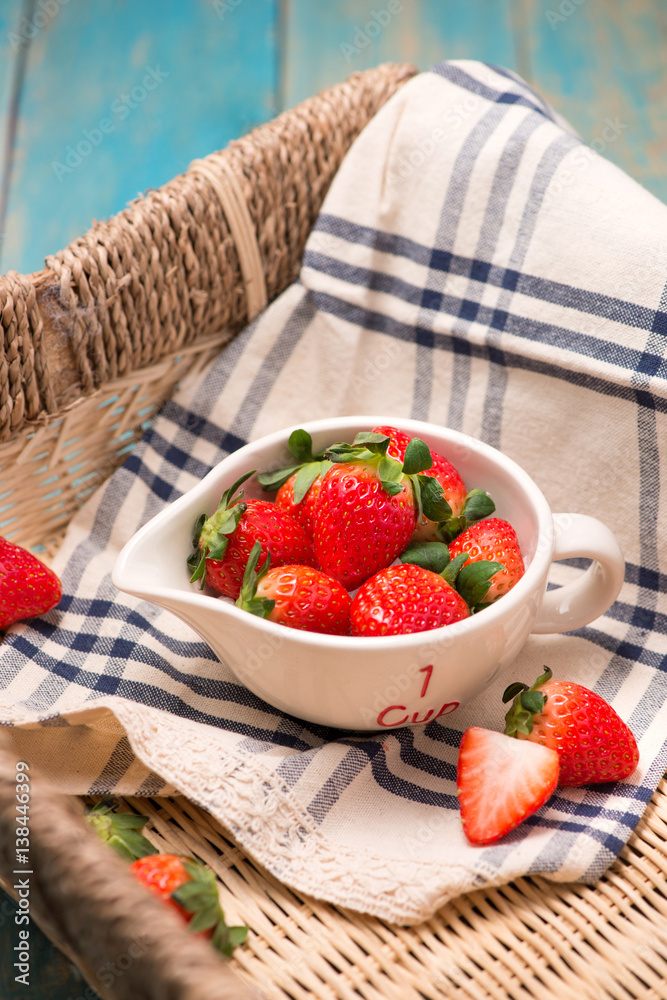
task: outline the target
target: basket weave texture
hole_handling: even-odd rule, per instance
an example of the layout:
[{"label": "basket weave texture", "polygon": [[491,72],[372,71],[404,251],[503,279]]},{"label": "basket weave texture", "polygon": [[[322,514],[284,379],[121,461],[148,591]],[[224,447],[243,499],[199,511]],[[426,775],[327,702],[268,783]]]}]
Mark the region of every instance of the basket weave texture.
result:
[{"label": "basket weave texture", "polygon": [[[5,524],[0,531],[25,544],[51,543],[83,500],[122,459],[157,408],[185,373],[205,364],[261,307],[294,280],[307,236],[333,175],[357,133],[415,69],[407,66],[385,66],[359,75],[285,114],[138,201],[50,258],[44,271],[27,277],[11,273],[0,279],[0,317],[4,337],[0,359],[0,457]],[[663,781],[625,849],[595,888],[529,879],[456,899],[423,925],[403,929],[324,904],[286,888],[241,852],[229,834],[210,816],[185,799],[126,799],[120,809],[149,815],[146,833],[159,849],[195,855],[216,871],[230,922],[246,922],[251,929],[247,945],[237,949],[229,965],[250,988],[237,990],[225,977],[187,984],[177,961],[159,969],[150,950],[105,992],[96,973],[100,954],[121,932],[123,873],[83,879],[67,842],[85,843],[76,811],[59,806],[58,830],[33,836],[42,862],[35,916],[79,964],[92,986],[105,996],[216,997],[251,996],[258,1000],[387,1000],[435,1000],[446,997],[503,1000],[666,998],[667,994],[667,849],[667,784]],[[0,820],[12,806],[12,790],[0,782]],[[192,964],[191,939],[183,929],[177,949]],[[77,877],[88,908],[76,913]],[[10,857],[1,857],[3,876],[12,868]]]}]

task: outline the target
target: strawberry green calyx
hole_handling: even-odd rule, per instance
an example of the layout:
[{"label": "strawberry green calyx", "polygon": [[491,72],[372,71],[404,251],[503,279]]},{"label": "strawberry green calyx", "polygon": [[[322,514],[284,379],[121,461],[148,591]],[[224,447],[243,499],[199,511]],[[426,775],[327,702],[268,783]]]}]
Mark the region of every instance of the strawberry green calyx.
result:
[{"label": "strawberry green calyx", "polygon": [[467,494],[462,512],[458,517],[451,517],[451,510],[448,518],[439,519],[437,532],[438,536],[443,542],[448,543],[472,524],[493,514],[496,508],[491,496],[484,490],[475,488]]},{"label": "strawberry green calyx", "polygon": [[270,567],[271,556],[269,551],[261,568],[257,571],[257,564],[261,551],[261,543],[257,540],[253,546],[246,565],[240,595],[236,602],[236,606],[259,617],[267,618],[275,606],[275,599],[256,597],[257,585],[266,574]]},{"label": "strawberry green calyx", "polygon": [[193,551],[186,562],[192,572],[190,583],[200,581],[200,589],[203,589],[206,577],[206,559],[223,560],[229,540],[228,536],[234,532],[248,506],[243,501],[243,490],[236,495],[242,484],[254,474],[254,469],[241,477],[227,490],[223,493],[216,512],[208,518],[203,513],[195,523],[193,538]]},{"label": "strawberry green calyx", "polygon": [[293,464],[274,470],[258,474],[258,480],[263,490],[267,492],[277,491],[292,475],[297,474],[294,486],[294,502],[298,504],[303,500],[315,479],[325,474],[331,466],[331,462],[325,460],[324,451],[313,454],[312,445],[312,439],[309,433],[303,429],[296,429],[290,436],[288,442],[289,449],[295,460]]},{"label": "strawberry green calyx", "polygon": [[451,559],[447,544],[440,542],[422,542],[410,545],[399,557],[401,562],[414,564],[438,574],[463,597],[471,613],[475,613],[489,606],[483,602],[495,573],[505,569],[504,565],[498,562],[488,561],[471,562],[464,566],[469,557],[466,551]]},{"label": "strawberry green calyx", "polygon": [[189,930],[194,933],[213,930],[212,944],[224,956],[229,957],[236,946],[245,942],[249,928],[245,926],[228,926],[220,902],[216,880],[213,873],[191,858],[183,858],[183,866],[190,878],[171,893],[171,898],[192,916],[189,925]]},{"label": "strawberry green calyx", "polygon": [[540,714],[544,709],[548,696],[538,689],[552,678],[552,670],[545,665],[544,671],[530,688],[522,682],[514,682],[506,688],[502,699],[505,704],[511,701],[512,703],[505,717],[505,734],[510,736],[527,735],[532,732],[534,723],[534,715]]},{"label": "strawberry green calyx", "polygon": [[402,462],[391,457],[387,452],[391,440],[390,436],[374,432],[361,432],[356,435],[353,444],[343,443],[333,445],[324,453],[332,463],[361,462],[375,466],[382,487],[392,497],[404,490],[404,481],[409,480],[412,487],[418,518],[425,516],[430,520],[438,521],[451,517],[452,511],[444,496],[441,485],[433,478],[419,474],[432,467],[433,462],[429,448],[420,438],[412,438],[408,445]]},{"label": "strawberry green calyx", "polygon": [[113,848],[126,860],[131,862],[145,856],[158,853],[153,844],[139,832],[148,821],[148,817],[130,813],[116,814],[117,803],[104,800],[95,805],[86,815],[86,822],[101,840]]}]

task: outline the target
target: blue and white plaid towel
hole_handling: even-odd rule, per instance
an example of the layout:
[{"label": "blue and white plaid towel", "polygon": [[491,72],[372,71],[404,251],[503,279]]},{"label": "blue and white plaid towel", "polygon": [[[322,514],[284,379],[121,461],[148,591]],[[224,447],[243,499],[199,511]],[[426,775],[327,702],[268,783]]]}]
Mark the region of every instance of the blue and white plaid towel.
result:
[{"label": "blue and white plaid towel", "polygon": [[[3,721],[12,725],[18,753],[41,766],[65,791],[187,795],[219,817],[247,850],[280,879],[317,897],[405,924],[422,920],[455,894],[537,873],[558,880],[594,881],[613,860],[630,834],[665,769],[667,632],[667,533],[667,501],[659,466],[667,461],[667,289],[667,209],[619,170],[586,147],[534,92],[512,74],[472,62],[443,63],[407,84],[380,112],[354,145],[332,187],[309,243],[300,279],[224,350],[209,370],[185,383],[126,463],[75,519],[56,563],[67,596],[46,618],[13,628],[0,653]],[[193,632],[167,612],[114,591],[109,575],[119,549],[143,523],[201,479],[211,466],[247,441],[283,426],[335,415],[391,411],[459,429],[504,450],[535,478],[555,511],[585,512],[602,519],[619,537],[628,563],[622,595],[606,615],[574,634],[531,638],[519,659],[491,690],[453,718],[375,735],[328,730],[279,713],[242,687]],[[501,691],[511,678],[532,682],[544,664],[601,692],[630,724],[640,744],[641,767],[623,784],[560,790],[538,814],[494,847],[473,848],[461,832],[454,782],[459,733],[470,724],[502,727]],[[578,565],[558,564],[552,582],[562,583],[581,571]]]}]

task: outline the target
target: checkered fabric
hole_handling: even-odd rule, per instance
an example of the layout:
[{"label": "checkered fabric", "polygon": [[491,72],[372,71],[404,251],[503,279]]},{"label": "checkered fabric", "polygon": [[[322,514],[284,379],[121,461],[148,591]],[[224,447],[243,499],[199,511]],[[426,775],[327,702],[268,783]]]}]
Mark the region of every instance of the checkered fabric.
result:
[{"label": "checkered fabric", "polygon": [[[57,610],[11,630],[0,652],[1,720],[12,727],[17,750],[66,791],[186,795],[207,808],[278,878],[316,897],[406,924],[424,919],[455,894],[536,873],[557,880],[595,881],[622,848],[665,769],[667,632],[665,498],[659,466],[667,461],[666,208],[610,163],[588,148],[526,84],[507,71],[472,62],[449,62],[415,78],[390,100],[357,140],[334,181],[307,247],[300,279],[224,349],[211,368],[184,383],[124,465],[75,518],[57,560],[65,594]],[[281,714],[246,690],[187,626],[166,611],[116,592],[109,579],[114,560],[128,537],[233,450],[267,432],[315,418],[380,412],[413,417],[462,430],[501,449],[528,471],[555,511],[587,512],[605,522],[619,538],[627,561],[625,587],[606,615],[570,635],[532,636],[512,668],[469,706],[424,726],[372,734],[331,730]],[[532,683],[547,662],[558,676],[582,682],[607,698],[634,730],[640,747],[641,767],[622,783],[560,790],[537,814],[493,847],[475,848],[462,835],[455,791],[457,746],[468,725],[502,728],[501,692],[512,678]],[[553,566],[551,585],[563,584],[582,571],[572,560]]]}]

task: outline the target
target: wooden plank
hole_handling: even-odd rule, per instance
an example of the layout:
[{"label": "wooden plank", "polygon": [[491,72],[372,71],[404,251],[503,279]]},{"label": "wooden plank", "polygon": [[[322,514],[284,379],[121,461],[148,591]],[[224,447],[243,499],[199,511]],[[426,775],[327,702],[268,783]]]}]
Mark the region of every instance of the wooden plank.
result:
[{"label": "wooden plank", "polygon": [[522,30],[533,84],[576,128],[584,140],[663,200],[667,200],[667,172],[664,165],[667,148],[667,77],[664,71],[664,39],[667,34],[667,7],[658,0],[633,0],[632,5],[620,0],[549,0],[541,6],[522,0]]},{"label": "wooden plank", "polygon": [[0,268],[2,264],[2,254],[5,235],[6,210],[11,178],[11,161],[17,105],[20,94],[18,72],[20,60],[22,0],[5,0],[0,6]]},{"label": "wooden plank", "polygon": [[289,0],[285,10],[282,91],[285,105],[290,106],[357,71],[384,61],[411,61],[422,70],[443,59],[471,58],[514,67],[514,42],[509,0],[369,0],[331,0],[325,4],[316,4],[309,0]]},{"label": "wooden plank", "polygon": [[14,179],[10,196],[3,270],[13,267],[25,273],[42,267],[45,255],[58,250],[89,227],[92,219],[111,216],[140,192],[160,185],[187,168],[190,161],[222,146],[275,114],[277,52],[274,39],[278,0],[197,0],[183,5],[179,0],[152,0],[138,4],[120,4],[115,0],[69,0],[38,32],[31,43],[18,132]]}]

